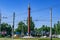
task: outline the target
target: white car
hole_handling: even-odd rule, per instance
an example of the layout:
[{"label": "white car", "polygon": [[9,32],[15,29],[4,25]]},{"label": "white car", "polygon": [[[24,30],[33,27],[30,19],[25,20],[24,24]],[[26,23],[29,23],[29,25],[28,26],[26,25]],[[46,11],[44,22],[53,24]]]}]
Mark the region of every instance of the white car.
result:
[{"label": "white car", "polygon": [[60,38],[60,35],[57,35],[57,38]]},{"label": "white car", "polygon": [[40,38],[46,38],[48,36],[43,36]]}]

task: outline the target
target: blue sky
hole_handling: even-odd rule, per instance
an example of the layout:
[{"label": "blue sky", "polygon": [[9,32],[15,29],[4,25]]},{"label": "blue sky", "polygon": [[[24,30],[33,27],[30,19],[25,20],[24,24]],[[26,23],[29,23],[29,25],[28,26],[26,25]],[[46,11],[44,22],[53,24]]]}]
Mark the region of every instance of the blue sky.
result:
[{"label": "blue sky", "polygon": [[6,19],[2,18],[2,22],[6,22],[12,25],[12,16],[14,11],[16,13],[15,24],[15,28],[16,28],[19,21],[22,21],[26,23],[26,22],[22,20],[26,20],[28,15],[28,5],[30,2],[31,11],[31,15],[33,19],[33,20],[37,20],[36,19],[41,21],[34,21],[35,25],[35,27],[39,28],[40,27],[42,26],[40,25],[46,25],[50,26],[50,7],[52,7],[53,11],[52,9],[53,17],[53,25],[55,22],[56,24],[58,20],[60,20],[59,16],[60,18],[60,0],[0,0],[0,11],[2,15],[3,16],[7,16],[9,18]]}]

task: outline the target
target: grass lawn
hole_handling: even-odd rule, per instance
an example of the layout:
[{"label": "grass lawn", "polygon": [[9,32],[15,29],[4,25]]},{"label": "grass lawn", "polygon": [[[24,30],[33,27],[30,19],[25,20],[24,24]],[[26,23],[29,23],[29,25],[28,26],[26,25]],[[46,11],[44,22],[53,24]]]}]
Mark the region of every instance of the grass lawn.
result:
[{"label": "grass lawn", "polygon": [[[19,39],[13,39],[16,40],[51,40],[48,38],[27,38],[29,39],[25,38],[26,39],[21,38]],[[0,40],[13,40],[10,38],[0,38]],[[53,40],[60,40],[59,38],[53,38]]]}]

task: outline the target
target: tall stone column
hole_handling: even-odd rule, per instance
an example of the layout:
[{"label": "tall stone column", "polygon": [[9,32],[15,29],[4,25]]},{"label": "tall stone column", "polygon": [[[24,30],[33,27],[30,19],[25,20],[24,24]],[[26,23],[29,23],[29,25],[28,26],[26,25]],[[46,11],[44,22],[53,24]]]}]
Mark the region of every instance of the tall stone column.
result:
[{"label": "tall stone column", "polygon": [[30,5],[28,5],[28,36],[30,36]]}]

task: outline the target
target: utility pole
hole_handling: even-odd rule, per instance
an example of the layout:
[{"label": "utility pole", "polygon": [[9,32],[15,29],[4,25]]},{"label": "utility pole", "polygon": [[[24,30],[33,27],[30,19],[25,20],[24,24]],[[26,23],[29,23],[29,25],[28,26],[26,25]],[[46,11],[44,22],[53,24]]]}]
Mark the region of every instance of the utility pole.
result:
[{"label": "utility pole", "polygon": [[42,29],[42,38],[43,36],[43,27]]},{"label": "utility pole", "polygon": [[0,13],[0,35],[1,33],[1,11]]},{"label": "utility pole", "polygon": [[13,14],[13,21],[12,32],[12,40],[14,39],[14,29],[15,17],[15,11]]},{"label": "utility pole", "polygon": [[52,8],[50,8],[50,40],[52,40]]},{"label": "utility pole", "polygon": [[22,26],[22,31],[21,35],[24,36],[24,23]]},{"label": "utility pole", "polygon": [[4,17],[2,17],[1,12],[0,10],[0,34],[1,32],[1,18],[7,18],[7,17],[2,16]]}]

